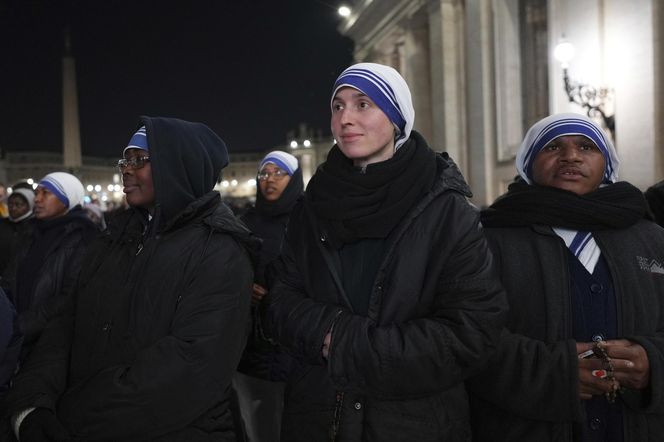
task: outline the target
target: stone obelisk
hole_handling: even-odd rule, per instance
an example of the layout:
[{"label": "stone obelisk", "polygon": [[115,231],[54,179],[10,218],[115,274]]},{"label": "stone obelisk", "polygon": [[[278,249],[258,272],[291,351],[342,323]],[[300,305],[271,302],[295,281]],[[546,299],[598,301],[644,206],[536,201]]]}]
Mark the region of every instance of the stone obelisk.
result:
[{"label": "stone obelisk", "polygon": [[72,54],[70,37],[68,28],[65,31],[65,43],[64,54],[62,60],[62,84],[63,138],[63,161],[65,169],[75,174],[79,173],[82,163],[78,103],[75,66],[75,61]]}]

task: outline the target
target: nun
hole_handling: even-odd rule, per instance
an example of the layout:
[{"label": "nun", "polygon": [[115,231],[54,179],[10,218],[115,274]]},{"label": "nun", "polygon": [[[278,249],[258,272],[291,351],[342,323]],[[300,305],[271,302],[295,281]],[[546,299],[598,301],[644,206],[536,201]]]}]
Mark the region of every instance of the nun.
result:
[{"label": "nun", "polygon": [[534,124],[527,133],[516,156],[516,166],[519,175],[504,194],[482,213],[482,220],[510,302],[509,319],[498,350],[490,360],[485,371],[470,381],[474,441],[664,441],[664,239],[664,229],[645,219],[646,205],[642,192],[634,186],[618,179],[619,159],[610,138],[598,124],[583,115],[565,113],[549,116]]},{"label": "nun", "polygon": [[288,376],[282,427],[282,440],[295,441],[329,440],[350,441],[464,441],[470,438],[468,403],[463,381],[481,367],[495,345],[505,318],[506,304],[485,238],[479,227],[479,215],[469,203],[470,189],[450,156],[434,152],[414,128],[415,116],[408,86],[397,70],[377,63],[359,63],[344,70],[333,85],[330,103],[332,133],[336,142],[308,184],[305,195],[292,211],[280,258],[272,268],[273,281],[271,285],[266,328],[297,360]]},{"label": "nun", "polygon": [[8,276],[11,283],[10,296],[17,310],[19,328],[24,337],[21,360],[25,357],[51,318],[58,313],[74,289],[87,245],[97,231],[82,209],[84,201],[84,188],[78,178],[66,172],[52,172],[40,180],[35,192],[31,236],[25,248],[17,252],[15,273]]},{"label": "nun", "polygon": [[8,212],[9,216],[6,218],[0,218],[0,276],[0,286],[5,286],[4,276],[6,268],[11,267],[15,255],[25,244],[31,233],[34,202],[34,193],[32,189],[20,188],[15,188],[8,198]]}]

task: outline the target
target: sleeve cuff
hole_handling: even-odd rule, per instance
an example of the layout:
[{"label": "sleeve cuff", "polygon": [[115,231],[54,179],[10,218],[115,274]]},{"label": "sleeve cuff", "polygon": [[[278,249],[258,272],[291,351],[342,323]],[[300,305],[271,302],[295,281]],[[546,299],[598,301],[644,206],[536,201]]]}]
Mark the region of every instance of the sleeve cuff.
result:
[{"label": "sleeve cuff", "polygon": [[36,409],[36,407],[32,407],[24,410],[12,416],[11,421],[11,425],[17,440],[20,441],[19,434],[20,425],[21,425],[23,421],[27,416],[30,413]]}]

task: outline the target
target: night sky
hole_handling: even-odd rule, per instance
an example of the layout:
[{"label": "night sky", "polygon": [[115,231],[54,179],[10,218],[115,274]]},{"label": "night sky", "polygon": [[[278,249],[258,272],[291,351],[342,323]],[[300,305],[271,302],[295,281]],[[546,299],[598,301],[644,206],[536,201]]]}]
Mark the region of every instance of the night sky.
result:
[{"label": "night sky", "polygon": [[170,116],[206,123],[225,140],[231,152],[268,149],[286,141],[286,133],[302,122],[329,134],[329,94],[335,77],[352,62],[352,42],[338,33],[337,0],[242,0],[190,1],[0,0],[0,126],[0,148],[10,151],[25,150],[60,151],[62,147],[61,66],[64,26],[69,25],[77,73],[83,155],[118,157],[133,131],[139,115]]}]

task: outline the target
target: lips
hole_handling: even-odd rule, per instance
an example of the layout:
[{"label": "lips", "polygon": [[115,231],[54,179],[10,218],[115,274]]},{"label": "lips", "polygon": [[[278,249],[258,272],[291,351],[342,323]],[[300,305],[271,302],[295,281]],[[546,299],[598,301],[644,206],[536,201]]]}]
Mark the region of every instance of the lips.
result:
[{"label": "lips", "polygon": [[566,167],[568,168],[562,168],[558,170],[556,175],[563,178],[574,179],[578,178],[582,178],[585,176],[582,172],[582,171],[576,168],[572,168]]},{"label": "lips", "polygon": [[123,192],[126,194],[138,189],[138,185],[134,183],[126,183],[125,181],[123,188]]},{"label": "lips", "polygon": [[346,134],[342,134],[340,138],[343,142],[347,143],[355,141],[359,139],[362,135],[357,133],[348,133]]}]

